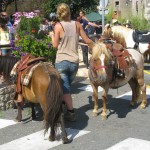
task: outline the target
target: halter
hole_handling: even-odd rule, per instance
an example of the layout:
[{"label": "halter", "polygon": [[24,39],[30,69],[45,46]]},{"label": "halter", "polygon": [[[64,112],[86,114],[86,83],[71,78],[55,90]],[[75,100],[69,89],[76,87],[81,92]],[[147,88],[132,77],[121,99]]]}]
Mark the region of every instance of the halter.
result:
[{"label": "halter", "polygon": [[100,65],[96,66],[94,64],[94,59],[92,57],[91,60],[93,68],[95,71],[105,68],[105,69],[109,67],[105,65],[103,66]]},{"label": "halter", "polygon": [[89,71],[91,79],[95,82],[99,81],[98,80],[96,71],[97,71],[104,68],[106,69],[109,67],[105,65],[104,66],[100,65],[95,66],[94,64],[94,60],[95,59],[91,58],[90,63]]}]

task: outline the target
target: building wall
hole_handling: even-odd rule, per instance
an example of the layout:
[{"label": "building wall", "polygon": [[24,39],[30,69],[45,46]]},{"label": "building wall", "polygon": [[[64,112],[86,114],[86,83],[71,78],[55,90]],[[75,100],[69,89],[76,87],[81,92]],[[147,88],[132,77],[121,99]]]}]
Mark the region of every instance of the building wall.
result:
[{"label": "building wall", "polygon": [[144,16],[150,23],[150,0],[147,0],[146,2],[146,6],[144,12]]},{"label": "building wall", "polygon": [[[150,0],[109,0],[108,6],[106,6],[110,9],[113,9],[115,11],[120,11],[121,13],[121,17],[126,18],[127,18],[127,19],[133,15],[133,16],[137,16],[137,15],[141,17],[146,16],[145,18],[148,19],[146,18],[150,19]],[[117,5],[118,4],[120,5]]]},{"label": "building wall", "polygon": [[108,8],[113,10],[114,11],[120,11],[121,13],[121,17],[126,18],[130,15],[128,14],[131,14],[132,8],[131,10],[132,6],[132,4],[129,0],[127,4],[126,2],[128,1],[124,0],[109,0],[108,7]]}]

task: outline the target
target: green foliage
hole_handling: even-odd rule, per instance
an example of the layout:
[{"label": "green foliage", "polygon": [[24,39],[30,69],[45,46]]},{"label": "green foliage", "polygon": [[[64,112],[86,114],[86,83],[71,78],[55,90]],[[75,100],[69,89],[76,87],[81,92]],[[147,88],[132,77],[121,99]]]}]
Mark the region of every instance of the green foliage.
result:
[{"label": "green foliage", "polygon": [[41,18],[37,16],[38,17],[28,18],[27,18],[23,16],[21,18],[21,22],[20,20],[19,25],[17,28],[17,34],[22,35],[26,34],[24,33],[26,32],[30,33],[31,32],[34,30],[35,30],[35,34],[39,33],[37,31],[39,30],[41,21]]},{"label": "green foliage", "polygon": [[126,24],[126,18],[119,17],[118,20],[118,22],[122,24],[122,26],[125,22]]},{"label": "green foliage", "polygon": [[1,110],[0,113],[0,118],[2,118],[3,114]]},{"label": "green foliage", "polygon": [[17,30],[17,40],[15,41],[15,45],[13,48],[13,53],[16,57],[20,57],[26,53],[29,53],[33,55],[33,56],[37,56],[46,58],[48,61],[55,62],[56,50],[52,45],[51,43],[51,39],[45,31],[41,31],[38,35],[39,26],[40,26],[39,18],[25,18],[21,19],[21,21],[19,27]]},{"label": "green foliage", "polygon": [[[148,30],[150,29],[150,25],[147,20],[143,17],[137,16],[131,16],[133,15],[129,16],[128,18],[119,17],[118,20],[118,22],[122,24],[122,25],[126,23],[128,19],[130,21],[133,29],[136,29],[141,31]],[[106,16],[106,23],[113,21],[112,20],[113,8],[112,10],[110,7],[109,12]]]},{"label": "green foliage", "polygon": [[110,23],[112,19],[113,9],[110,9],[108,14],[105,16],[106,20],[106,23]]},{"label": "green foliage", "polygon": [[133,16],[128,20],[130,20],[133,28],[136,29],[143,31],[145,30],[149,30],[150,29],[150,25],[146,19],[143,17]]},{"label": "green foliage", "polygon": [[72,1],[68,0],[44,0],[44,2],[43,9],[46,14],[50,14],[52,12],[56,12],[56,11],[58,4],[63,3],[65,3],[69,5],[71,10],[71,15],[73,19],[79,15],[79,11],[82,10],[83,10],[88,13],[89,12],[93,11],[97,11],[97,6],[99,2],[99,0],[81,0],[83,1],[79,0],[70,0]]}]

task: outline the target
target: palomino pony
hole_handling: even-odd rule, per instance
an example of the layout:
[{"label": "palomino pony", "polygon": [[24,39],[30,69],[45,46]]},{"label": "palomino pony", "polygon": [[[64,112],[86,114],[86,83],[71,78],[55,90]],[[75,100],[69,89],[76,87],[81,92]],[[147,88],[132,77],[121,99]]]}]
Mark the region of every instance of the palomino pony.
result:
[{"label": "palomino pony", "polygon": [[[64,116],[62,107],[63,93],[61,85],[61,79],[59,74],[57,70],[51,65],[41,62],[41,65],[37,66],[33,72],[32,77],[28,85],[26,86],[22,84],[22,92],[23,98],[32,103],[38,103],[40,104],[43,111],[44,117],[44,123],[45,133],[47,132],[50,127],[51,129],[49,139],[50,141],[54,141],[56,136],[55,130],[61,125],[62,133],[62,137],[63,143],[67,143],[68,141],[67,134],[65,130],[64,120]],[[14,57],[0,56],[0,73],[2,73],[5,79],[8,79],[13,66],[15,65],[18,60],[18,59]],[[18,114],[16,118],[17,122],[22,120],[22,104],[18,102]]]},{"label": "palomino pony", "polygon": [[[102,114],[101,112],[102,119],[106,119],[107,115],[106,114],[107,109],[106,105],[107,101],[107,95],[110,87],[111,88],[116,89],[128,83],[129,83],[130,86],[132,90],[132,98],[131,105],[133,106],[134,104],[139,102],[140,98],[142,98],[142,104],[141,102],[140,108],[145,108],[147,103],[146,94],[146,86],[144,82],[144,76],[143,69],[144,63],[142,55],[137,51],[133,49],[127,49],[129,50],[125,51],[128,55],[129,53],[128,57],[125,57],[125,61],[122,61],[125,63],[126,67],[124,67],[124,76],[119,77],[115,75],[116,65],[115,59],[107,44],[104,44],[101,40],[101,42],[95,44],[93,48],[92,55],[90,62],[89,71],[89,77],[91,85],[93,89],[94,106],[93,115],[97,117],[98,111],[98,86],[101,86],[103,89],[102,97],[103,107]],[[142,93],[142,97],[141,96],[141,91]]]},{"label": "palomino pony", "polygon": [[112,38],[114,40],[118,43],[120,43],[123,47],[133,49],[131,48],[135,49],[136,48],[140,53],[144,55],[146,60],[149,61],[147,57],[148,54],[150,54],[150,37],[149,33],[143,32],[143,33],[139,31],[134,30],[130,28],[127,28],[124,26],[119,25],[115,26],[111,26],[110,24],[106,24],[104,30],[102,34],[102,36],[109,38]]}]

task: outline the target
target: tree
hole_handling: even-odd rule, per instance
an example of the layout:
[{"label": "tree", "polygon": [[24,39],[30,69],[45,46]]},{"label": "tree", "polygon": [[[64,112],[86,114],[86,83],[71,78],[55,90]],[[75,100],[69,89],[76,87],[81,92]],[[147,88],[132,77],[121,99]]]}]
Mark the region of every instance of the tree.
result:
[{"label": "tree", "polygon": [[71,10],[71,15],[73,19],[77,17],[79,13],[80,10],[84,10],[87,13],[93,11],[97,11],[97,5],[99,4],[99,0],[43,0],[43,9],[45,12],[45,14],[49,14],[53,12],[56,12],[57,5],[60,3],[65,3],[69,5]]}]

